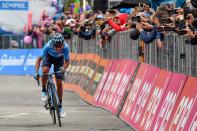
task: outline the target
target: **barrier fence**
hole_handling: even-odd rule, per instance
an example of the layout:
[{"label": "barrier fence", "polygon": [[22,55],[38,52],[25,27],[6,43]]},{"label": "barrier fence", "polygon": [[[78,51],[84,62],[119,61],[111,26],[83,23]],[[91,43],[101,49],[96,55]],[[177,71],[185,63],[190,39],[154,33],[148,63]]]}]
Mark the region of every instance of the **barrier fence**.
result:
[{"label": "barrier fence", "polygon": [[73,37],[72,42],[71,44],[74,49],[72,50],[76,53],[94,53],[102,57],[102,58],[111,59],[122,59],[126,58],[142,62],[145,62],[152,65],[171,71],[179,73],[181,73],[193,76],[197,76],[197,45],[191,45],[190,43],[186,43],[186,38],[183,36],[179,36],[176,34],[171,32],[164,37],[164,46],[162,49],[158,48],[156,43],[155,41],[149,44],[145,44],[145,45],[139,40],[131,40],[129,34],[129,32],[119,32],[114,35],[109,43],[108,43],[102,48],[97,44],[99,40],[98,38],[93,39],[89,40],[85,40],[76,36]]},{"label": "barrier fence", "polygon": [[[157,47],[157,45],[155,41],[149,44],[144,44],[139,40],[131,40],[128,32],[120,32],[115,34],[107,44],[102,48],[98,45],[99,37],[94,38],[89,40],[84,40],[83,38],[79,38],[77,35],[73,35],[72,39],[67,41],[71,48],[71,52],[78,53],[93,53],[103,58],[110,59],[126,59],[126,58],[134,60],[141,62],[145,62],[152,65],[174,72],[186,74],[186,75],[197,76],[197,45],[191,45],[190,43],[186,43],[186,38],[183,36],[179,36],[176,34],[171,32],[165,35],[164,40],[164,48],[161,49]],[[4,35],[0,37],[0,48],[7,49],[13,47],[14,43],[18,43],[19,48],[35,48],[37,47],[36,43],[36,39],[32,39],[32,43],[28,44],[24,44],[23,39],[24,35]],[[50,38],[50,36],[45,36],[43,43],[47,42]]]},{"label": "barrier fence", "polygon": [[113,114],[120,118],[132,127],[137,130],[143,131],[152,130],[186,130],[193,131],[197,130],[196,122],[197,106],[197,87],[196,89],[197,78],[181,74],[171,72],[146,63],[141,63],[128,59],[114,59],[112,60],[103,58],[94,54],[76,54],[72,53],[71,64],[66,74],[71,74],[73,79],[79,82],[73,82],[72,79],[65,79],[64,88],[78,93],[84,100],[93,105],[109,110]]},{"label": "barrier fence", "polygon": [[[76,92],[86,101],[93,105],[106,109],[121,119],[136,130],[146,131],[147,130],[179,130],[196,131],[197,129],[196,123],[197,109],[197,87],[196,89],[197,78],[182,74],[171,72],[146,63],[141,63],[128,59],[105,59],[93,53],[83,54],[79,54],[71,53],[71,62],[65,74],[65,79],[63,85],[64,89]],[[34,65],[37,57],[41,50],[35,49],[21,49],[17,50],[0,50],[0,74],[6,75],[10,74],[11,75],[15,74],[17,75],[34,74]]]}]

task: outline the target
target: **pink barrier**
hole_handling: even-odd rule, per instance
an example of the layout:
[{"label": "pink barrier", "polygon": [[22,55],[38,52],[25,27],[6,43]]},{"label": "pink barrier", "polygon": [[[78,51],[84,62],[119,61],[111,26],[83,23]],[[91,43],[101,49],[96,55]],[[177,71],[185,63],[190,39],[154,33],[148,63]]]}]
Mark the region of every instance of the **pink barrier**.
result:
[{"label": "pink barrier", "polygon": [[95,92],[94,99],[93,100],[93,104],[96,105],[97,105],[97,103],[98,101],[103,88],[103,86],[104,86],[109,74],[111,67],[113,63],[113,61],[109,62],[109,63],[107,67],[106,67],[102,77]]},{"label": "pink barrier", "polygon": [[136,98],[137,94],[139,91],[140,87],[142,83],[142,80],[143,82],[146,75],[147,75],[147,71],[149,66],[148,64],[143,64],[145,63],[141,64],[137,74],[131,86],[129,93],[122,109],[122,110],[120,114],[120,118],[124,120],[125,122],[129,123],[129,116],[131,115],[129,115],[131,112],[131,108],[130,108]]},{"label": "pink barrier", "polygon": [[106,108],[112,112],[114,114],[116,114],[117,113],[123,98],[125,95],[125,94],[128,89],[130,82],[131,78],[133,75],[138,65],[138,63],[134,61],[130,60],[123,60],[120,64],[119,68],[118,73],[116,76],[115,80],[112,86],[109,94],[105,104]]},{"label": "pink barrier", "polygon": [[[70,66],[69,73],[67,79],[68,84],[65,84],[67,88],[65,88],[80,93],[82,98],[95,105],[110,110],[113,114],[117,115],[120,113],[119,117],[134,128],[140,131],[164,131],[173,130],[180,131],[178,130],[187,131],[196,131],[197,129],[197,78],[191,77],[186,76],[186,75],[169,72],[144,63],[141,63],[138,70],[137,69],[139,63],[131,60],[105,60],[100,62],[100,58],[96,65],[92,54],[87,59],[84,59],[86,55],[80,55],[74,59],[72,63],[73,69]],[[86,67],[82,75],[78,73],[83,66]],[[78,84],[81,80],[80,85],[70,85],[73,84]],[[78,88],[83,92],[81,93],[76,89]],[[134,79],[134,73],[137,72],[137,74]],[[98,71],[93,75],[95,69]],[[100,68],[98,63],[102,64]],[[130,82],[133,77],[134,81]],[[78,82],[76,78],[79,78]]]},{"label": "pink barrier", "polygon": [[162,99],[161,105],[160,103],[158,110],[156,108],[157,112],[155,116],[154,122],[152,122],[152,125],[151,130],[158,131],[165,129],[166,129],[166,126],[169,120],[169,116],[170,116],[173,109],[175,105],[176,101],[177,101],[184,86],[184,84],[186,80],[187,76],[185,75],[175,73],[174,72],[170,81],[167,89]]},{"label": "pink barrier", "polygon": [[108,76],[106,81],[104,85],[101,93],[100,94],[99,100],[97,102],[97,106],[102,107],[104,107],[106,99],[107,99],[109,93],[110,87],[111,87],[117,73],[118,68],[120,61],[121,60],[114,60],[114,61],[111,68],[109,72],[109,76]]},{"label": "pink barrier", "polygon": [[162,99],[167,88],[172,75],[172,72],[167,71],[163,70],[161,70],[157,78],[155,83],[152,88],[149,94],[148,98],[144,104],[139,107],[136,113],[136,116],[137,114],[139,118],[134,120],[135,125],[136,125],[138,130],[143,130],[141,131],[150,130],[151,126],[153,123],[154,118],[156,117],[157,113],[156,114],[157,110],[161,107],[159,106],[160,104]]},{"label": "pink barrier", "polygon": [[197,129],[197,108],[197,78],[192,77],[188,77],[188,78],[182,92],[180,98],[179,96],[178,102],[173,110],[172,115],[171,115],[166,129],[171,130],[184,131],[188,131],[188,130],[192,131],[196,131]]},{"label": "pink barrier", "polygon": [[111,104],[113,99],[115,98],[113,97],[116,91],[121,80],[125,70],[126,65],[126,61],[122,60],[123,61],[118,61],[120,62],[118,67],[117,68],[116,76],[115,77],[113,83],[112,83],[108,92],[108,94],[105,102],[104,103],[104,108],[110,110],[111,110],[112,106],[109,105]]},{"label": "pink barrier", "polygon": [[[128,103],[126,111],[127,115],[126,122],[128,122],[128,124],[132,125],[133,128],[135,128],[139,127],[139,124],[135,122],[138,121],[140,119],[140,115],[141,115],[144,108],[144,106],[152,89],[155,82],[160,71],[160,69],[152,66],[148,66],[150,67],[147,67],[147,71],[144,71],[144,76],[138,78],[140,82],[140,83],[137,84],[137,89],[135,84],[132,86],[130,91],[131,91],[128,95],[127,100],[129,101],[129,105]],[[123,106],[123,110],[125,110],[124,108]],[[134,94],[136,95],[133,95]]]}]

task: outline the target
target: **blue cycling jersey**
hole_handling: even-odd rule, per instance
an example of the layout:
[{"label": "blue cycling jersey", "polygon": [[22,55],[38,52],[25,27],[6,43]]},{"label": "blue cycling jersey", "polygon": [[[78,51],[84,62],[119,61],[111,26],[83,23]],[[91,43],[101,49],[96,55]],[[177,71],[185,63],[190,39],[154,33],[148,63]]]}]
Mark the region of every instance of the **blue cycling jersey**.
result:
[{"label": "blue cycling jersey", "polygon": [[43,57],[48,55],[46,54],[49,54],[54,57],[56,58],[60,58],[60,57],[64,56],[64,59],[67,61],[69,61],[70,58],[69,55],[70,50],[69,52],[69,47],[65,41],[64,43],[64,47],[61,52],[58,53],[54,48],[51,40],[49,40],[45,46],[44,46],[40,56],[40,57],[44,58]]}]

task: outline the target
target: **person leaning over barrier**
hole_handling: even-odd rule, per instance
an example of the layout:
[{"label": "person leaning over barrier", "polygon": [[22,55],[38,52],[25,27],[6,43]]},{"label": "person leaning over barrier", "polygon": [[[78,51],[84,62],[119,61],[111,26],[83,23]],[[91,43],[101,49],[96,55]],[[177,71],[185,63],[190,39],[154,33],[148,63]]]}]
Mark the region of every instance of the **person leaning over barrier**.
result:
[{"label": "person leaning over barrier", "polygon": [[[39,70],[40,64],[41,62],[42,70],[42,74],[46,74],[49,73],[50,68],[53,63],[54,67],[54,72],[56,72],[64,70],[69,66],[69,58],[70,60],[69,51],[70,53],[69,48],[66,42],[64,42],[64,38],[62,34],[60,33],[55,33],[55,34],[52,39],[53,40],[49,40],[42,50],[41,54],[37,59],[35,65],[35,70],[36,72],[35,77],[38,81],[40,77],[40,76],[38,72]],[[60,116],[63,117],[65,116],[64,110],[62,108],[63,86],[62,88],[62,74],[55,74],[57,89],[58,94],[60,103]],[[46,83],[48,78],[45,76],[43,76],[41,80],[42,80],[42,86],[41,99],[44,101],[48,100],[47,99],[46,87]]]}]

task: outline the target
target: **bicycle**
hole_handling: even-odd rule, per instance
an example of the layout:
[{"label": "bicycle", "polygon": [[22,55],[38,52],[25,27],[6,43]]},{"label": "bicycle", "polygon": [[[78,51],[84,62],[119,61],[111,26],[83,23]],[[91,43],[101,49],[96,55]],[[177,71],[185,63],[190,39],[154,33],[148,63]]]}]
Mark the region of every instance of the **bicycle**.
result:
[{"label": "bicycle", "polygon": [[[56,115],[58,120],[59,126],[60,128],[61,126],[61,121],[59,107],[60,104],[59,99],[56,88],[55,83],[54,85],[52,78],[53,80],[53,75],[56,74],[63,73],[60,71],[56,72],[40,75],[43,77],[49,76],[48,77],[47,83],[46,87],[47,93],[48,98],[44,106],[47,109],[45,110],[49,110],[54,124],[56,124]],[[40,84],[40,81],[36,79],[39,87]]]}]

